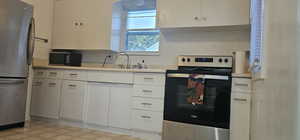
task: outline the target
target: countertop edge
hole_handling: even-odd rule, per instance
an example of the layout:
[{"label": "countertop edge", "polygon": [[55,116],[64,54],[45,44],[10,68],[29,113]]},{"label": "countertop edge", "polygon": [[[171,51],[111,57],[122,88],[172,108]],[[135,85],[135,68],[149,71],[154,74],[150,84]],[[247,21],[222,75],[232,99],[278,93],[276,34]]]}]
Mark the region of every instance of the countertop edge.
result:
[{"label": "countertop edge", "polygon": [[79,67],[63,66],[49,66],[51,65],[45,66],[37,65],[32,67],[34,68],[32,69],[54,69],[71,70],[78,70],[95,71],[104,71],[121,72],[125,72],[142,73],[166,73],[167,70],[165,69],[126,69],[110,68],[105,68],[89,67]]},{"label": "countertop edge", "polygon": [[234,78],[246,78],[251,79],[252,77],[251,73],[245,73],[239,74],[237,73],[233,73],[232,76]]}]

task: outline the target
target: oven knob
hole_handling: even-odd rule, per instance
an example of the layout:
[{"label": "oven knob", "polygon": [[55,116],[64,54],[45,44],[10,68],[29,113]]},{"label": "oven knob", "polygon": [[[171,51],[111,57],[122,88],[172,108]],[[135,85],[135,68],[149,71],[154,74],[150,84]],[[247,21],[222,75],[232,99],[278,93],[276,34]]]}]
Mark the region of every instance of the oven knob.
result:
[{"label": "oven knob", "polygon": [[221,64],[223,61],[223,59],[220,58],[219,61]]},{"label": "oven knob", "polygon": [[228,63],[228,59],[225,59],[225,63]]},{"label": "oven knob", "polygon": [[191,62],[191,59],[189,58],[188,57],[187,62]]},{"label": "oven knob", "polygon": [[185,62],[187,60],[184,58],[182,58],[182,62]]}]

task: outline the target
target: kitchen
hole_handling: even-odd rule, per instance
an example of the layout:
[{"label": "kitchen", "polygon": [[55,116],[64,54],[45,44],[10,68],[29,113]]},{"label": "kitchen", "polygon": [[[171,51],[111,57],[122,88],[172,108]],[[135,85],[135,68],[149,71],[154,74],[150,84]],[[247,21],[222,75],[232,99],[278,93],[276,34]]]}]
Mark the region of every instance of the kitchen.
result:
[{"label": "kitchen", "polygon": [[[260,0],[252,0],[250,5],[250,1],[230,0],[222,2],[214,0],[183,1],[177,0],[138,0],[108,1],[90,0],[86,1],[78,0],[25,0],[34,6],[35,30],[35,45],[32,69],[30,69],[26,115],[26,127],[30,133],[21,133],[23,128],[12,131],[0,131],[0,139],[71,139],[144,139],[148,140],[165,139],[185,139],[189,140],[200,139],[216,140],[221,139],[241,140],[258,139],[296,139],[297,121],[297,82],[296,61],[297,41],[296,37],[297,11],[296,2],[266,2],[263,8]],[[203,113],[203,104],[208,104],[208,95],[212,96],[218,90],[232,95],[222,99],[221,103],[225,102],[227,107],[218,112],[199,114],[205,116],[210,116],[223,112],[224,125],[218,125],[210,122],[213,117],[207,118],[194,114],[188,119],[180,116],[187,112],[177,106],[197,106],[191,108]],[[192,101],[187,105],[185,101],[175,101],[169,93],[181,96],[180,92],[187,90],[186,86],[190,81],[180,80],[186,76],[192,80],[206,79],[204,94],[200,92],[202,101]],[[150,46],[140,45],[134,41],[138,36],[151,38]],[[274,12],[281,5],[292,7],[284,12]],[[267,17],[263,27],[259,17],[263,14]],[[252,75],[248,73],[247,64],[251,64]],[[230,81],[226,83],[215,85],[221,81]],[[220,67],[224,68],[225,73],[220,73]],[[53,134],[55,128],[62,131]],[[269,48],[276,45],[280,50]],[[252,13],[252,19],[250,23],[250,6]],[[0,109],[1,114],[6,113],[5,109]],[[200,69],[196,70],[185,69],[186,67]],[[284,113],[278,114],[279,107]],[[264,38],[260,36],[265,29]],[[184,5],[180,11],[178,5]],[[178,114],[172,114],[175,108]],[[176,105],[172,102],[185,103]],[[83,131],[91,131],[86,133],[78,134]],[[289,46],[282,49],[278,46]],[[283,82],[275,82],[279,78]],[[220,85],[227,85],[221,89]],[[216,86],[211,89],[205,87]],[[280,92],[287,92],[282,96]],[[47,130],[34,130],[42,128]],[[211,106],[206,106],[209,111]],[[221,75],[216,77],[217,73]]]}]

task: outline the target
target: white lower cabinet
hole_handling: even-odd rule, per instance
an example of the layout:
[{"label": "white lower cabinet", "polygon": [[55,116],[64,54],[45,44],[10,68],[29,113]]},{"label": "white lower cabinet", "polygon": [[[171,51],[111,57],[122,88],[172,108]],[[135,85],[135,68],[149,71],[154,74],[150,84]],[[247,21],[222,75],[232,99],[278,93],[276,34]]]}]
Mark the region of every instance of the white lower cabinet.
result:
[{"label": "white lower cabinet", "polygon": [[231,107],[231,113],[230,136],[230,140],[249,140],[250,138],[250,117],[251,99],[251,95],[248,94],[238,93],[233,92],[232,94]]},{"label": "white lower cabinet", "polygon": [[66,81],[63,81],[62,93],[61,106],[61,118],[68,120],[81,121],[83,121],[83,113],[86,89],[86,82],[76,81],[70,81],[64,80]]},{"label": "white lower cabinet", "polygon": [[31,111],[31,115],[34,116],[38,116],[47,118],[58,119],[59,117],[60,96],[61,80],[43,79],[42,79],[36,79],[33,81],[32,98],[31,107],[32,107]]},{"label": "white lower cabinet", "polygon": [[96,83],[89,82],[88,85],[88,90],[87,105],[86,110],[87,108],[86,115],[86,123],[100,125],[104,126],[108,126],[108,121],[109,97],[110,87],[108,84]]},{"label": "white lower cabinet", "polygon": [[131,129],[131,120],[130,122],[131,116],[131,94],[133,91],[133,85],[127,85],[115,84],[111,86],[110,93],[110,98],[109,117],[109,126],[112,127],[127,129]]},{"label": "white lower cabinet", "polygon": [[157,140],[161,139],[163,116],[164,94],[164,86],[163,82],[165,81],[163,74],[149,73],[111,72],[94,71],[90,72],[86,71],[79,71],[75,70],[71,71],[49,70],[36,70],[35,73],[37,79],[34,79],[33,83],[31,109],[31,115],[33,116],[64,120],[79,123],[87,124],[87,126],[105,128],[110,131],[119,130],[124,130],[132,135],[148,140]]},{"label": "white lower cabinet", "polygon": [[231,108],[230,129],[230,140],[250,140],[250,123],[251,103],[251,79],[243,78],[233,78],[232,88],[231,101]]},{"label": "white lower cabinet", "polygon": [[43,116],[43,107],[44,109],[43,97],[46,90],[45,88],[46,80],[42,79],[35,79],[33,80],[32,89],[31,106],[31,115],[34,116]]}]

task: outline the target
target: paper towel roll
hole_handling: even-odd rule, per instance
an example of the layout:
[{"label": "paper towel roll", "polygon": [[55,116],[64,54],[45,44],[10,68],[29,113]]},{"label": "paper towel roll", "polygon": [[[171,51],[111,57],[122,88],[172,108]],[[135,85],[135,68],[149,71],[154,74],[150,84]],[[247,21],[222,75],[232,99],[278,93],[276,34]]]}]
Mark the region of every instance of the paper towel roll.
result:
[{"label": "paper towel roll", "polygon": [[241,52],[234,52],[235,60],[234,69],[234,73],[239,74],[247,73],[248,71],[249,63],[248,65],[249,60],[248,56],[248,52],[244,51],[239,51]]}]

